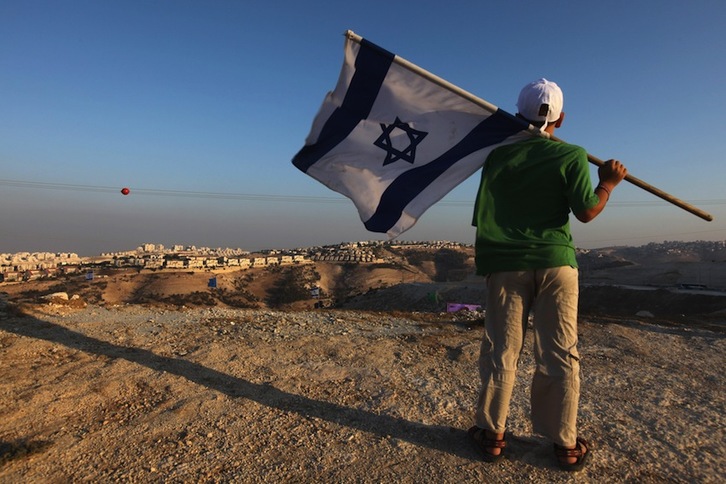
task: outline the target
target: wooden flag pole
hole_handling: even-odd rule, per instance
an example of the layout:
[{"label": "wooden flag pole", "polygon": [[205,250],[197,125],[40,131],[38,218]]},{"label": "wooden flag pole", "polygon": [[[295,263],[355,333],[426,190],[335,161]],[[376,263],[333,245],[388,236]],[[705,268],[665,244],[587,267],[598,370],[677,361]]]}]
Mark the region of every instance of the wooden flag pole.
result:
[{"label": "wooden flag pole", "polygon": [[[647,183],[642,180],[627,173],[625,180],[638,187],[658,197],[691,213],[707,221],[712,221],[713,219],[712,215],[698,208],[693,206],[682,200]],[[587,156],[589,162],[599,167],[604,165],[604,161],[592,155],[588,154]],[[555,141],[562,142],[564,141],[552,135],[549,138]]]},{"label": "wooden flag pole", "polygon": [[[466,99],[492,113],[496,112],[500,108],[470,93],[424,69],[396,55],[393,61],[397,64]],[[642,189],[707,221],[713,221],[712,215],[677,198],[629,174],[625,178],[625,180]],[[541,131],[538,127],[530,125],[526,131],[533,136],[547,137],[559,142],[565,141]],[[361,43],[363,38],[348,29],[344,35],[354,42]],[[588,154],[588,162],[601,167],[605,162],[598,158]]]}]

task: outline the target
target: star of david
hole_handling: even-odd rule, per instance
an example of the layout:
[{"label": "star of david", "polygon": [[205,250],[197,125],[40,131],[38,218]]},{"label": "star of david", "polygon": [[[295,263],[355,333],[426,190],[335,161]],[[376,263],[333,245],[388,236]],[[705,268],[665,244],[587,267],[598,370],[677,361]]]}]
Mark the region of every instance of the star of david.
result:
[{"label": "star of david", "polygon": [[[412,164],[414,163],[416,154],[416,148],[421,141],[426,137],[428,133],[414,129],[396,117],[395,122],[387,126],[381,122],[380,125],[383,132],[379,138],[374,142],[374,145],[386,151],[386,158],[383,164],[385,166],[398,160],[402,160]],[[405,149],[400,150],[393,145],[391,137],[394,130],[400,130],[406,133],[409,143]]]}]

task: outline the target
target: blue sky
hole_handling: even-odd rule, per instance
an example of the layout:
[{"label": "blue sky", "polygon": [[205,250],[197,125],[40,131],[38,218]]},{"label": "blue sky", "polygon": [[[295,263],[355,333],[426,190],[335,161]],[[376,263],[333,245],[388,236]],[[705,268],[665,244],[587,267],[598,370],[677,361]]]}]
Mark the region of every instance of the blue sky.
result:
[{"label": "blue sky", "polygon": [[[619,158],[635,176],[714,215],[709,223],[624,182],[615,191],[608,209],[587,226],[572,219],[576,245],[590,248],[668,240],[726,240],[725,125],[726,34],[723,28],[726,6],[722,0],[573,2],[435,1],[404,2],[234,1],[25,1],[0,2],[0,251],[73,251],[83,255],[133,248],[145,242],[249,249],[297,247],[386,238],[364,230],[353,204],[293,167],[290,160],[302,146],[325,93],[335,86],[343,58],[343,33],[348,29],[512,113],[520,86],[541,76],[557,82],[565,93],[566,122],[556,135],[602,159]],[[474,241],[470,214],[479,177],[475,174],[428,211],[401,239]],[[119,194],[122,186],[132,189],[129,197]]]}]

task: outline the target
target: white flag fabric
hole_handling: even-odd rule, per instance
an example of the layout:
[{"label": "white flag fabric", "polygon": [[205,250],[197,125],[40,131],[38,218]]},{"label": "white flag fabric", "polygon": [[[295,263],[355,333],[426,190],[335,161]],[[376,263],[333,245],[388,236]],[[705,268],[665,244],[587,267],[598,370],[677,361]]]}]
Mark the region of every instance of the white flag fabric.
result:
[{"label": "white flag fabric", "polygon": [[344,64],[335,90],[328,93],[303,147],[292,160],[295,166],[322,183],[352,200],[366,228],[374,232],[386,233],[392,238],[411,228],[425,211],[482,166],[489,152],[498,146],[527,138],[527,123],[501,110],[491,112],[394,61],[395,55],[363,39],[359,42],[346,37]]}]

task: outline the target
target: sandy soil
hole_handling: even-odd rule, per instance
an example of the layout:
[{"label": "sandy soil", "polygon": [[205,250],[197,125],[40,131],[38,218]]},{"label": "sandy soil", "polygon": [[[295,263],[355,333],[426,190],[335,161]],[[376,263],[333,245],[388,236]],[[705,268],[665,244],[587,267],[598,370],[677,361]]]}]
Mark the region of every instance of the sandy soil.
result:
[{"label": "sandy soil", "polygon": [[44,302],[22,307],[0,307],[0,482],[525,482],[722,482],[726,469],[724,454],[725,379],[724,333],[657,319],[583,317],[580,328],[583,380],[580,427],[582,434],[596,444],[589,467],[574,477],[556,469],[550,443],[532,434],[528,419],[528,385],[533,369],[530,340],[525,350],[510,417],[509,457],[500,464],[484,464],[465,437],[478,388],[476,361],[482,331],[480,314],[377,312],[346,310],[286,311],[217,308],[174,310],[129,305],[107,306]]}]

